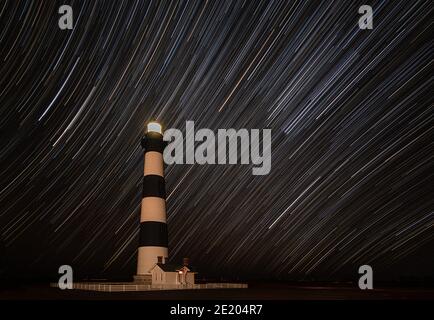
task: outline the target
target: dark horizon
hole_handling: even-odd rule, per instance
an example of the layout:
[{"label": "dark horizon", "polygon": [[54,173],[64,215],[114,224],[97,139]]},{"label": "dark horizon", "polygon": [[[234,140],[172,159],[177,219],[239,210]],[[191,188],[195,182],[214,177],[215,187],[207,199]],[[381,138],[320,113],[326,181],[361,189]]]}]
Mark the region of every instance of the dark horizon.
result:
[{"label": "dark horizon", "polygon": [[[434,250],[428,243],[392,269],[387,269],[375,273],[375,280],[384,284],[397,283],[397,285],[402,284],[430,287],[434,288],[433,264],[432,259],[425,254]],[[229,271],[223,272],[219,270],[208,271],[206,265],[197,265],[192,260],[192,264],[200,270],[206,270],[198,274],[198,279],[220,279],[244,281],[299,281],[308,283],[313,282],[340,282],[344,283],[349,282],[356,284],[359,277],[358,270],[358,266],[354,265],[353,270],[334,278],[327,274],[311,275],[299,275],[277,276],[267,275],[265,272],[261,274],[250,274],[241,272],[234,274]],[[64,260],[59,259],[46,266],[32,268],[24,264],[8,265],[3,263],[0,274],[0,282],[24,283],[47,283],[59,279],[58,268]],[[74,268],[74,276],[77,280],[96,279],[101,279],[123,281],[131,280],[136,270],[135,263],[124,269],[110,272],[102,272],[97,268],[92,269],[84,267],[80,268]],[[412,271],[412,265],[417,265],[419,273],[415,274]],[[169,262],[179,263],[183,260],[181,256],[179,259],[174,258]],[[12,253],[8,254],[2,253],[3,257],[11,257]],[[372,265],[373,269],[377,271],[376,265]]]}]

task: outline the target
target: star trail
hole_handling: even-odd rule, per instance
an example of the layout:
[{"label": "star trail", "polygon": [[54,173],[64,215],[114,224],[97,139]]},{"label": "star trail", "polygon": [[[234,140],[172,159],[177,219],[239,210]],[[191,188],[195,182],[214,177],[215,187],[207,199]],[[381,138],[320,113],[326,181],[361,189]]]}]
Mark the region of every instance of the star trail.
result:
[{"label": "star trail", "polygon": [[[434,269],[433,132],[433,81],[432,1],[179,1],[6,1],[0,3],[0,273],[12,276],[56,276],[59,265],[70,264],[78,275],[134,275],[137,254],[143,162],[140,140],[147,122],[155,118],[166,128],[184,129],[187,120],[195,121],[197,128],[272,129],[271,172],[260,177],[251,174],[253,165],[169,165],[165,168],[170,259],[178,262],[186,255],[204,275],[341,279],[356,277],[359,265],[368,264],[383,275],[420,274],[424,267],[412,260],[415,256]],[[373,6],[373,30],[360,30],[358,8],[365,3]],[[60,30],[58,8],[65,3],[73,8],[73,30]]]}]

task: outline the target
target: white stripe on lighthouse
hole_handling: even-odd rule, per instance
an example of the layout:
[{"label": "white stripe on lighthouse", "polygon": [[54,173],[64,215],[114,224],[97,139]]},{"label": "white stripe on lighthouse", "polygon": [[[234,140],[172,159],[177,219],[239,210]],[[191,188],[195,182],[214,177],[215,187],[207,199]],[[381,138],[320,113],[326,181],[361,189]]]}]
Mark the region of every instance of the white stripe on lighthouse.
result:
[{"label": "white stripe on lighthouse", "polygon": [[145,152],[144,171],[144,175],[158,175],[164,177],[164,172],[163,155],[162,153],[154,151],[148,151],[150,152]]},{"label": "white stripe on lighthouse", "polygon": [[166,204],[164,199],[157,197],[146,197],[142,198],[141,209],[141,213],[140,222],[149,221],[157,221],[161,222],[166,223]]}]

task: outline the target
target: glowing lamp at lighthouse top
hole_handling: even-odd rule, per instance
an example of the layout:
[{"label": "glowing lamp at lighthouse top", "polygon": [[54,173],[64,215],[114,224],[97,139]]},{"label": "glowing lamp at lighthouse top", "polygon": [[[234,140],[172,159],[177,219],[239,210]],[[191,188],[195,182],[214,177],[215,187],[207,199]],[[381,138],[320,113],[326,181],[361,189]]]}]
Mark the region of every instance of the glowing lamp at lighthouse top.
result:
[{"label": "glowing lamp at lighthouse top", "polygon": [[147,125],[147,132],[156,132],[162,134],[162,127],[159,123],[155,122],[149,122]]}]

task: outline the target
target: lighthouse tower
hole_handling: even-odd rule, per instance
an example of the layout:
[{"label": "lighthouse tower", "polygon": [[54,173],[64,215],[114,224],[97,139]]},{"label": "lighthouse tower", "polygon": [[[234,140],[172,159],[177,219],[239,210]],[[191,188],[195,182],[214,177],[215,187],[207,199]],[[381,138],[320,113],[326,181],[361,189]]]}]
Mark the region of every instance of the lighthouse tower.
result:
[{"label": "lighthouse tower", "polygon": [[166,200],[163,155],[163,151],[166,143],[163,139],[163,134],[161,125],[155,122],[148,123],[146,133],[141,143],[144,150],[144,166],[143,187],[141,207],[140,226],[140,231],[137,267],[136,281],[151,283],[151,278],[150,269],[157,263],[165,263],[168,258],[168,237],[166,219]]}]

